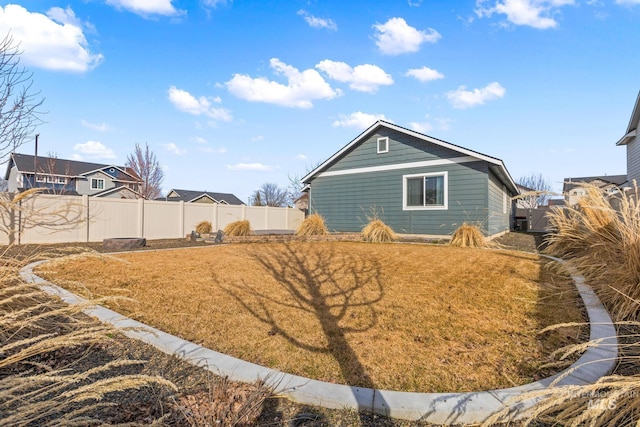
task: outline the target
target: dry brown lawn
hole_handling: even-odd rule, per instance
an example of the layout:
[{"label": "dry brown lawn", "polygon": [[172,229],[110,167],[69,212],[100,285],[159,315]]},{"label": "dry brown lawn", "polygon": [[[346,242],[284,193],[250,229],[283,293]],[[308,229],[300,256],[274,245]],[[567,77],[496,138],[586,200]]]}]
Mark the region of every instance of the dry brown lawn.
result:
[{"label": "dry brown lawn", "polygon": [[541,367],[553,349],[577,341],[584,333],[584,327],[565,328],[539,335],[540,329],[552,324],[585,320],[575,289],[567,277],[555,272],[534,254],[428,245],[337,242],[238,244],[154,252],[127,253],[115,256],[81,255],[54,261],[40,268],[37,273],[85,296],[123,295],[135,301],[121,301],[115,309],[141,321],[224,353],[287,372],[326,381],[394,390],[432,392],[485,390],[523,384],[553,372]]}]

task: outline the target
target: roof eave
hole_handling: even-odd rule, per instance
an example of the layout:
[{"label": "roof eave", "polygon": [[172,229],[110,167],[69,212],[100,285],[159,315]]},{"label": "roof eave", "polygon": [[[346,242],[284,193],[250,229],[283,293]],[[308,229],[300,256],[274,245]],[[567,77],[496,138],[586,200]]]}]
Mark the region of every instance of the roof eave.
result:
[{"label": "roof eave", "polygon": [[636,137],[637,133],[637,129],[634,129],[630,131],[619,140],[616,142],[616,146],[619,146],[626,145],[632,141]]}]

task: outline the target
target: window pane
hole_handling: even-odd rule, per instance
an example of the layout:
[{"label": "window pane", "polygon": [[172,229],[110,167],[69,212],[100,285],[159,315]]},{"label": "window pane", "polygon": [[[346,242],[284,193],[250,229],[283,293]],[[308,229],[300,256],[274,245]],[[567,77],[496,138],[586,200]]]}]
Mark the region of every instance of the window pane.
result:
[{"label": "window pane", "polygon": [[425,190],[426,194],[425,201],[425,205],[428,206],[434,205],[439,206],[444,206],[444,176],[431,176],[429,177],[425,177]]},{"label": "window pane", "polygon": [[423,178],[408,178],[407,181],[407,206],[423,206],[424,200],[424,193]]}]

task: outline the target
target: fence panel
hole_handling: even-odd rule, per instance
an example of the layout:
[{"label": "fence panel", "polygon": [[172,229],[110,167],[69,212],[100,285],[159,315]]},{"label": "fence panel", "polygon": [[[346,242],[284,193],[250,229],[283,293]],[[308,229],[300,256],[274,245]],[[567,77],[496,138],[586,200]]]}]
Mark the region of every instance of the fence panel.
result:
[{"label": "fence panel", "polygon": [[22,200],[21,206],[16,213],[16,223],[20,223],[20,232],[16,239],[17,243],[53,243],[74,242],[86,240],[87,225],[86,200],[81,197],[73,196],[45,195],[39,195]]},{"label": "fence panel", "polygon": [[184,204],[179,202],[153,201],[144,201],[143,205],[144,219],[144,225],[143,236],[149,239],[176,238],[184,237],[182,230],[183,225],[182,216],[182,208]]},{"label": "fence panel", "polygon": [[[182,238],[196,227],[197,223],[206,220],[211,222],[213,230],[222,229],[231,222],[244,219],[249,220],[254,230],[295,230],[304,218],[304,213],[298,209],[191,203],[101,198],[91,198],[87,196],[64,196],[39,194],[24,202],[24,210],[19,214],[15,213],[14,229],[20,223],[21,234],[16,241],[20,243],[44,243],[100,241],[106,238],[129,237],[144,237],[148,239],[175,238]],[[4,228],[11,230],[11,212],[0,212],[0,219]],[[8,234],[0,233],[0,244],[8,244]]]},{"label": "fence panel", "polygon": [[113,199],[89,198],[89,241],[101,241],[106,238],[131,237],[143,237],[142,222],[141,214],[140,210],[141,204],[139,200],[122,199]]}]

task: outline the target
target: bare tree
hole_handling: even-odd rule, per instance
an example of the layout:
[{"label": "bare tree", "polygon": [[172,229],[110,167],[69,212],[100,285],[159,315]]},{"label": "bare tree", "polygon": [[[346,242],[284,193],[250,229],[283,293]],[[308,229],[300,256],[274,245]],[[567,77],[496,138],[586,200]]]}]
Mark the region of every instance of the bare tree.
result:
[{"label": "bare tree", "polygon": [[164,178],[164,174],[160,164],[155,154],[150,149],[147,142],[144,149],[136,142],[134,152],[128,155],[125,166],[132,169],[138,176],[142,182],[140,193],[145,199],[155,199],[161,195],[161,185]]},{"label": "bare tree", "polygon": [[260,188],[255,191],[252,197],[252,206],[262,206],[283,207],[287,206],[290,199],[289,191],[285,188],[281,188],[275,183],[264,183]]},{"label": "bare tree", "polygon": [[21,52],[18,43],[15,43],[11,35],[7,34],[0,42],[0,163],[4,163],[8,155],[19,146],[26,142],[34,132],[36,127],[43,122],[38,116],[43,113],[38,110],[44,101],[39,92],[34,92],[32,88],[32,73],[19,65]]},{"label": "bare tree", "polygon": [[521,186],[525,188],[522,194],[517,198],[519,203],[523,208],[534,209],[547,204],[552,192],[551,193],[552,187],[548,180],[543,177],[542,174],[536,174],[532,173],[531,175],[520,177],[517,182]]}]

